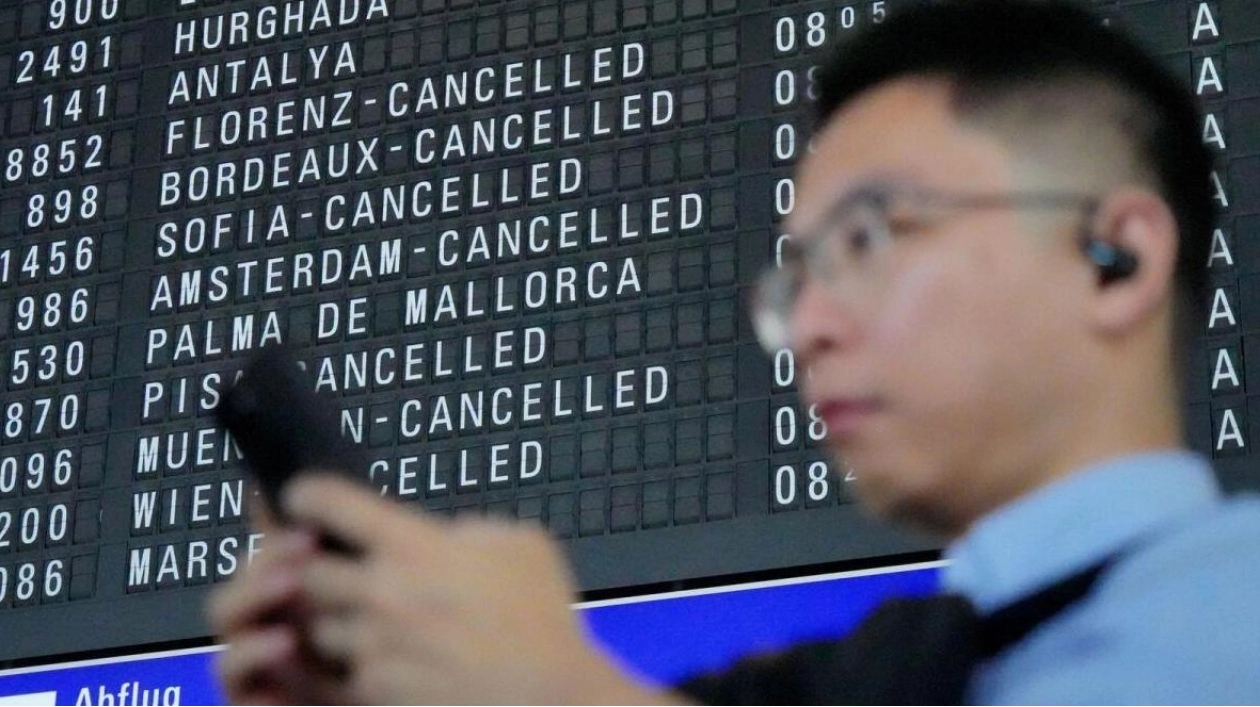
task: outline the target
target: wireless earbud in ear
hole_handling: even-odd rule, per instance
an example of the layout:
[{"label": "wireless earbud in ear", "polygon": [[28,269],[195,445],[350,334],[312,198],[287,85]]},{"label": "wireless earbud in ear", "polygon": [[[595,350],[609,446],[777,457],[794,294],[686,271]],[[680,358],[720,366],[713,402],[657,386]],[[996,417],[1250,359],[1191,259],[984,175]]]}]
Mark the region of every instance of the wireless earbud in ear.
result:
[{"label": "wireless earbud in ear", "polygon": [[1087,238],[1082,241],[1082,252],[1098,266],[1100,283],[1106,285],[1130,277],[1137,271],[1139,264],[1138,258],[1131,251],[1096,238]]}]

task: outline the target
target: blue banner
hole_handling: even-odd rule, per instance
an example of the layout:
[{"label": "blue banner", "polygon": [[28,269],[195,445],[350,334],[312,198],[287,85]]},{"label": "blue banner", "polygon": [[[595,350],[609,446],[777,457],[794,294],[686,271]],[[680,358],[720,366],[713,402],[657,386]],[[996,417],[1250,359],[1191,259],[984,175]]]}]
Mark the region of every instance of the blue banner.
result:
[{"label": "blue banner", "polygon": [[199,649],[60,665],[0,674],[0,705],[211,705],[226,704],[213,675],[213,656],[222,649],[213,647]]},{"label": "blue banner", "polygon": [[[940,562],[893,568],[654,595],[577,605],[589,631],[626,669],[655,684],[671,684],[696,672],[720,668],[747,654],[777,650],[800,640],[842,636],[881,601],[892,596],[921,596],[938,590]],[[213,661],[221,646],[47,666],[0,672],[0,705],[220,705],[226,702],[214,679]]]}]

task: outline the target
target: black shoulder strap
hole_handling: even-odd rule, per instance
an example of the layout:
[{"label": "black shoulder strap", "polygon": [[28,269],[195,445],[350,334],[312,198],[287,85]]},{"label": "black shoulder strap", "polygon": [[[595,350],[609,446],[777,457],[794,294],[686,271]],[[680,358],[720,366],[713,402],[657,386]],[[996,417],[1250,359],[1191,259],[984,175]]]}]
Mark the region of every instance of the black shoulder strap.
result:
[{"label": "black shoulder strap", "polygon": [[1088,594],[1092,589],[1101,575],[1113,564],[1114,555],[1069,577],[980,618],[979,653],[983,659],[991,658],[1024,638],[1036,628]]},{"label": "black shoulder strap", "polygon": [[1110,558],[988,615],[978,616],[970,602],[959,595],[944,594],[920,599],[892,599],[881,606],[845,639],[801,644],[782,654],[746,659],[723,673],[696,676],[675,688],[705,704],[958,704],[963,701],[974,667],[1023,639],[1038,626],[1087,595],[1112,562]]}]

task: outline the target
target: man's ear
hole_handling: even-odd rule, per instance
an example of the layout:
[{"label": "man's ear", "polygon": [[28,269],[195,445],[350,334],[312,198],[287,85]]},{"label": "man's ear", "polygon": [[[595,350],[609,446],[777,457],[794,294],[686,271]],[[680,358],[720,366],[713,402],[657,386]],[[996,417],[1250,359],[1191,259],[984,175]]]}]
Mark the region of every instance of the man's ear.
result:
[{"label": "man's ear", "polygon": [[1170,306],[1177,257],[1179,233],[1175,218],[1166,202],[1152,191],[1138,188],[1126,188],[1110,193],[1099,205],[1091,224],[1090,236],[1127,252],[1136,260],[1136,267],[1130,275],[1107,282],[1099,281],[1093,309],[1093,321],[1101,332],[1112,335],[1124,333],[1138,327],[1163,308]]}]

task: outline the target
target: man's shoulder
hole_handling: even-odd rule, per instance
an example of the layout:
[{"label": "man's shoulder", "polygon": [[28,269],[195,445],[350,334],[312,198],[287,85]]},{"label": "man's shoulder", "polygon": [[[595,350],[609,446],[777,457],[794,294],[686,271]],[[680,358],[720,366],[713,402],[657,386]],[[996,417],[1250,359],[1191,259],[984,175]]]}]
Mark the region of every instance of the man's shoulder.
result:
[{"label": "man's shoulder", "polygon": [[1260,494],[1242,494],[1155,532],[1152,536],[1140,540],[1117,560],[1103,582],[1104,589],[1143,590],[1135,593],[1157,595],[1183,593],[1198,597],[1245,591],[1260,600]]},{"label": "man's shoulder", "polygon": [[[1208,511],[1167,528],[1125,554],[1105,573],[1091,603],[1097,612],[1096,616],[1151,649],[1161,646],[1191,661],[1196,653],[1208,661],[1216,661],[1233,649],[1251,656],[1260,655],[1260,496],[1251,495],[1234,498]],[[1249,667],[1254,658],[1247,657]]]},{"label": "man's shoulder", "polygon": [[1260,496],[1238,497],[1156,534],[1126,551],[1101,577],[1090,596],[1046,627],[994,669],[987,694],[997,701],[1081,703],[1255,702],[1260,695],[1260,671],[1255,669],[1255,656],[1260,655]]}]

